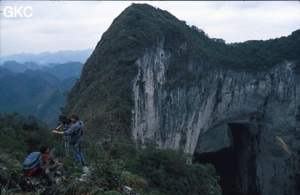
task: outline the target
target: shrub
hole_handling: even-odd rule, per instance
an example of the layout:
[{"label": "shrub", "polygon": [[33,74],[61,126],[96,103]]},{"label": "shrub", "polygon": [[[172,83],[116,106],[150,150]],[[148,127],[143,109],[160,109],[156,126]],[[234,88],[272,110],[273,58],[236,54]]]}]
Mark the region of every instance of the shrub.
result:
[{"label": "shrub", "polygon": [[147,147],[139,152],[137,156],[136,164],[131,164],[131,167],[129,168],[132,172],[136,172],[140,175],[145,177],[149,184],[149,188],[148,191],[158,191],[165,194],[221,194],[221,189],[217,182],[221,179],[215,175],[215,169],[212,165],[188,164],[187,162],[187,158],[182,152],[176,151],[169,149],[160,149],[156,148],[152,145],[148,145]]}]

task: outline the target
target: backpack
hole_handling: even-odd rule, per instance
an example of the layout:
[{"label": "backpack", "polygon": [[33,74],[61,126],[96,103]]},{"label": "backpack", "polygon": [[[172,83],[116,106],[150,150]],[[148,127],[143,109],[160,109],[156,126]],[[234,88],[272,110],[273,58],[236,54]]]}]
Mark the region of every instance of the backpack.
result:
[{"label": "backpack", "polygon": [[39,167],[39,158],[41,154],[40,152],[33,152],[29,154],[24,161],[22,165],[22,169],[25,174],[30,177],[34,171],[36,171]]}]

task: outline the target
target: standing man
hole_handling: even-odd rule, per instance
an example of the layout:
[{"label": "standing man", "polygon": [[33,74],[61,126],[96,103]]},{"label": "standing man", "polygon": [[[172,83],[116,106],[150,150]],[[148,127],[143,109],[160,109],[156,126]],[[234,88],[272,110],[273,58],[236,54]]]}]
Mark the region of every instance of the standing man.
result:
[{"label": "standing man", "polygon": [[67,135],[71,136],[70,144],[72,148],[74,155],[75,160],[77,164],[80,168],[82,168],[87,165],[81,151],[81,147],[80,142],[82,141],[83,133],[83,129],[84,125],[82,121],[79,121],[79,118],[77,114],[73,113],[72,115],[71,113],[71,120],[73,124],[70,128],[63,132],[54,130],[51,131],[56,134]]}]

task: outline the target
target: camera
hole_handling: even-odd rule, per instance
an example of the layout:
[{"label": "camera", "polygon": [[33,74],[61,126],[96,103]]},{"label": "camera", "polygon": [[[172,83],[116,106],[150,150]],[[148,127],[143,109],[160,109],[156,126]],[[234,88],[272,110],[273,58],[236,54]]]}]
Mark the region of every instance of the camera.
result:
[{"label": "camera", "polygon": [[68,118],[66,115],[60,115],[59,117],[59,121],[64,125],[68,125],[72,122],[69,116]]}]

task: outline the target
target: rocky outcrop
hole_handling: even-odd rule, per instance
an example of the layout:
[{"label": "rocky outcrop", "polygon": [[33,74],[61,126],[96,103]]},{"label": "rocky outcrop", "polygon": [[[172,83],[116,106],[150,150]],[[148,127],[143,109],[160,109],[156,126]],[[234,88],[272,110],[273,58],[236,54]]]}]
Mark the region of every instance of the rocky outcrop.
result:
[{"label": "rocky outcrop", "polygon": [[148,139],[154,140],[162,148],[182,149],[186,153],[195,154],[212,153],[220,151],[226,148],[234,148],[233,153],[237,166],[237,180],[238,190],[243,194],[296,194],[296,169],[291,158],[276,142],[275,136],[281,137],[287,144],[295,158],[297,164],[299,162],[300,144],[299,111],[300,97],[299,75],[295,74],[293,61],[287,61],[279,64],[267,70],[257,72],[237,71],[220,67],[212,67],[205,59],[196,61],[187,59],[184,65],[191,74],[193,85],[189,85],[189,78],[173,81],[167,73],[171,66],[174,55],[164,49],[164,42],[162,39],[155,47],[146,49],[144,55],[137,60],[139,71],[133,83],[133,88],[135,105],[132,117],[132,132],[135,139],[143,142]]},{"label": "rocky outcrop", "polygon": [[[204,31],[194,26],[189,26],[166,11],[143,4],[133,4],[121,13],[102,36],[93,53],[85,64],[80,78],[69,93],[67,106],[63,109],[65,113],[80,112],[81,120],[85,121],[87,132],[93,134],[95,141],[98,138],[93,133],[105,129],[110,134],[111,127],[120,127],[118,134],[131,140],[131,134],[138,145],[148,139],[155,141],[162,148],[179,149],[194,156],[197,161],[214,163],[223,181],[222,187],[224,194],[235,194],[239,192],[243,194],[297,194],[295,167],[291,158],[277,143],[275,136],[281,137],[288,145],[298,164],[299,157],[299,122],[300,118],[299,81],[299,60],[300,30],[293,32],[290,36],[266,41],[248,41],[244,43],[227,45],[225,41],[209,38]],[[226,186],[226,173],[230,177]],[[227,173],[221,171],[226,169]]]}]

